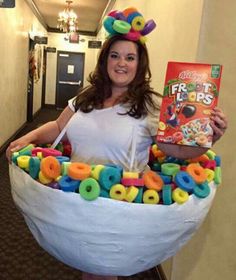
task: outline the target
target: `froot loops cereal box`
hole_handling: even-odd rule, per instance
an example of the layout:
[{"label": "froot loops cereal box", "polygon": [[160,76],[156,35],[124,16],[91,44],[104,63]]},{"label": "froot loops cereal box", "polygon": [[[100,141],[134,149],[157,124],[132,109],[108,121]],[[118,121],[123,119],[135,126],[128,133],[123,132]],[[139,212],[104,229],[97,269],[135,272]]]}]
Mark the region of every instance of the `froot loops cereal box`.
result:
[{"label": "froot loops cereal box", "polygon": [[159,124],[157,136],[157,141],[167,143],[210,148],[212,145],[212,139],[213,131],[210,125],[210,118],[211,110],[217,105],[222,71],[222,66],[218,64],[205,64],[195,63],[173,62],[168,62],[163,97],[160,114]]}]

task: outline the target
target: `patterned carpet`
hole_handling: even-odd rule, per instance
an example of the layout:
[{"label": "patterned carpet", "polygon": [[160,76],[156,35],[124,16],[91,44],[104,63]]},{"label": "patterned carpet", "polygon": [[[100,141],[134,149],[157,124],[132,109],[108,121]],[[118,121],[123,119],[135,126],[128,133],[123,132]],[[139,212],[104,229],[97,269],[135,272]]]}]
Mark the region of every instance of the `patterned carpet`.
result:
[{"label": "patterned carpet", "polygon": [[[34,239],[26,225],[23,218],[16,208],[11,197],[10,186],[8,174],[8,164],[3,153],[0,157],[0,239],[0,280],[76,280],[81,279],[81,272],[66,265],[60,262],[43,250]],[[34,121],[25,127],[21,134],[22,135],[47,121],[55,119],[60,112],[50,109],[43,109]],[[156,267],[152,269],[129,277],[121,277],[118,279],[135,280],[142,279],[157,280],[159,279]]]}]

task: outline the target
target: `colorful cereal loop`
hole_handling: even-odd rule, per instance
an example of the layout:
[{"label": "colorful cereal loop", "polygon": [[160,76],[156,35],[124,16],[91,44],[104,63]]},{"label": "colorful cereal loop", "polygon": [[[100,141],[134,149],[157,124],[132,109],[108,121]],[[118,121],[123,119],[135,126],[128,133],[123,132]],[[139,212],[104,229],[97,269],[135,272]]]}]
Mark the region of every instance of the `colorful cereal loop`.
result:
[{"label": "colorful cereal loop", "polygon": [[151,190],[146,190],[143,194],[143,202],[146,204],[158,204],[160,197],[159,199],[159,195],[157,191],[153,190],[149,189]]},{"label": "colorful cereal loop", "polygon": [[194,102],[196,99],[196,92],[189,92],[188,95],[188,99],[190,102]]},{"label": "colorful cereal loop", "polygon": [[135,179],[139,178],[139,173],[137,172],[131,172],[123,171],[122,177],[125,178],[137,178]]},{"label": "colorful cereal loop", "polygon": [[159,191],[162,189],[164,183],[163,182],[162,178],[155,172],[151,170],[147,171],[143,174],[144,185],[149,189],[151,189]]},{"label": "colorful cereal loop", "polygon": [[42,171],[40,171],[38,177],[39,181],[43,184],[46,185],[50,183],[50,181],[51,183],[53,179],[52,178],[48,178],[44,175]]},{"label": "colorful cereal loop", "polygon": [[145,21],[143,17],[144,16],[138,16],[134,17],[133,21],[132,19],[131,25],[134,30],[139,31],[143,29],[145,25]]},{"label": "colorful cereal loop", "polygon": [[137,9],[133,7],[130,7],[123,10],[124,17],[125,15],[126,19],[129,15],[130,14],[138,11],[137,10]]},{"label": "colorful cereal loop", "polygon": [[141,17],[139,16],[143,17],[142,16],[139,12],[132,12],[134,13],[130,13],[127,17],[127,22],[131,24],[132,24],[132,21],[137,17]]},{"label": "colorful cereal loop", "polygon": [[171,185],[164,185],[162,191],[162,197],[163,203],[164,205],[168,205],[172,204],[173,200],[172,202],[172,189]]},{"label": "colorful cereal loop", "polygon": [[107,16],[104,21],[103,24],[106,31],[110,34],[114,34],[116,33],[114,29],[113,28],[113,24],[115,20],[115,18],[110,16]]},{"label": "colorful cereal loop", "polygon": [[140,34],[144,36],[150,33],[154,28],[155,30],[156,24],[153,20],[148,20],[150,21],[147,21],[143,29],[144,30],[139,31],[142,33]]},{"label": "colorful cereal loop", "polygon": [[120,183],[121,177],[121,175],[119,169],[112,167],[105,167],[105,168],[101,170],[99,177],[99,182],[102,188],[107,189],[105,190],[110,190],[111,187],[116,184]]},{"label": "colorful cereal loop", "polygon": [[204,198],[206,197],[210,194],[210,190],[209,186],[207,182],[205,182],[203,183],[198,185],[194,188],[193,193],[199,198]]},{"label": "colorful cereal loop", "polygon": [[79,192],[80,194],[84,199],[89,201],[94,200],[99,196],[100,192],[100,187],[98,183],[95,179],[91,178],[88,178],[81,181],[79,188]]},{"label": "colorful cereal loop", "polygon": [[179,204],[183,204],[184,203],[189,199],[189,195],[188,192],[185,191],[179,188],[176,188],[172,193],[172,197],[175,202]]},{"label": "colorful cereal loop", "polygon": [[121,184],[123,184],[125,186],[131,186],[142,187],[144,186],[144,182],[143,178],[122,178],[121,180]]},{"label": "colorful cereal loop", "polygon": [[174,181],[178,187],[187,192],[189,192],[191,193],[196,185],[195,181],[193,179],[190,174],[184,171],[179,171],[175,176]]},{"label": "colorful cereal loop", "polygon": [[139,188],[139,190],[138,194],[135,199],[134,202],[137,203],[142,203],[143,193],[143,188]]},{"label": "colorful cereal loop", "polygon": [[126,34],[123,36],[129,40],[134,41],[135,41],[139,40],[140,36],[141,36],[139,32],[137,31],[131,30]]},{"label": "colorful cereal loop", "polygon": [[163,163],[161,166],[161,171],[164,175],[168,175],[172,176],[176,174],[180,169],[180,165],[175,163]]},{"label": "colorful cereal loop", "polygon": [[203,167],[196,163],[191,163],[187,166],[186,170],[193,178],[197,184],[200,184],[207,180],[207,176]]},{"label": "colorful cereal loop", "polygon": [[221,168],[222,167],[218,166],[215,168],[215,173],[214,182],[217,184],[221,184],[222,181]]},{"label": "colorful cereal loop", "polygon": [[125,187],[121,184],[116,184],[114,185],[110,188],[110,192],[109,193],[111,198],[116,200],[120,200],[120,201],[124,200],[126,195],[126,191]]},{"label": "colorful cereal loop", "polygon": [[205,172],[207,176],[207,181],[209,182],[213,181],[215,176],[215,172],[213,170],[206,168],[205,167]]},{"label": "colorful cereal loop", "polygon": [[89,164],[78,162],[74,162],[70,164],[68,168],[68,176],[75,180],[83,180],[89,177],[91,172],[91,168]]},{"label": "colorful cereal loop", "polygon": [[58,182],[59,185],[62,191],[63,190],[65,192],[74,192],[78,189],[80,182],[81,181],[75,180],[73,179],[68,176],[62,176]]},{"label": "colorful cereal loop", "polygon": [[48,178],[54,179],[58,177],[60,175],[61,169],[59,161],[54,157],[53,156],[49,156],[47,157],[42,159],[41,162],[40,168],[43,174]]},{"label": "colorful cereal loop", "polygon": [[126,189],[126,193],[125,200],[128,202],[133,202],[137,196],[139,191],[139,189],[138,188],[134,186],[131,186]]},{"label": "colorful cereal loop", "polygon": [[30,156],[26,155],[21,155],[23,156],[18,156],[17,159],[17,164],[20,168],[27,169],[29,168],[29,164]]},{"label": "colorful cereal loop", "polygon": [[115,20],[113,24],[113,29],[117,32],[121,34],[126,34],[130,31],[131,27],[131,25],[127,22],[126,22],[119,20]]},{"label": "colorful cereal loop", "polygon": [[31,155],[31,152],[32,150],[35,146],[32,144],[30,144],[18,151],[19,153],[19,155]]},{"label": "colorful cereal loop", "polygon": [[38,178],[38,176],[40,169],[40,159],[37,157],[31,157],[29,161],[29,175],[34,179]]},{"label": "colorful cereal loop", "polygon": [[102,165],[95,165],[93,168],[92,166],[91,175],[94,179],[99,180],[99,177],[101,170],[106,166]]},{"label": "colorful cereal loop", "polygon": [[63,176],[68,174],[68,169],[71,163],[72,162],[62,162],[61,167],[61,173]]}]

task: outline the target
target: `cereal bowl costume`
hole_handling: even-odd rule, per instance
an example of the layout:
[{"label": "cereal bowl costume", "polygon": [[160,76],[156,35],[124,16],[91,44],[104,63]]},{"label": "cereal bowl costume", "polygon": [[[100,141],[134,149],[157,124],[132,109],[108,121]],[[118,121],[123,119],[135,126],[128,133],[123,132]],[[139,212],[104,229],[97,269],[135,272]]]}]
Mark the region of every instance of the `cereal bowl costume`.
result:
[{"label": "cereal bowl costume", "polygon": [[[34,237],[42,248],[62,262],[79,270],[99,275],[111,275],[128,276],[151,268],[172,256],[188,241],[200,226],[207,214],[213,201],[217,186],[220,182],[220,164],[214,153],[210,152],[202,161],[205,169],[209,170],[204,180],[197,183],[190,179],[187,168],[195,175],[206,171],[198,170],[192,161],[183,168],[172,159],[164,159],[156,148],[152,148],[152,154],[157,160],[153,166],[153,170],[162,169],[162,180],[154,171],[141,178],[132,177],[119,178],[120,182],[116,181],[115,185],[129,184],[134,183],[149,186],[161,179],[161,187],[167,186],[161,195],[162,204],[149,203],[153,198],[152,194],[143,199],[146,203],[141,203],[142,199],[129,203],[127,190],[125,200],[114,199],[101,195],[95,199],[83,199],[83,194],[45,186],[50,184],[45,181],[43,175],[47,174],[55,179],[62,169],[58,163],[50,162],[52,169],[47,173],[46,165],[48,153],[53,151],[49,149],[43,150],[31,146],[30,151],[25,151],[14,156],[13,164],[9,164],[9,170],[13,200],[21,213]],[[75,164],[78,159],[83,162],[93,162],[99,168],[108,164],[108,169],[117,169],[121,165],[128,171],[133,168],[142,171],[147,160],[147,153],[141,154],[141,161],[136,162],[135,158],[136,152],[140,153],[152,144],[147,135],[155,135],[157,127],[154,120],[148,117],[142,120],[138,128],[135,119],[124,125],[121,117],[115,113],[123,109],[119,105],[106,109],[106,118],[119,118],[115,121],[127,129],[120,137],[126,149],[122,156],[115,154],[117,168],[112,162],[107,162],[106,158],[112,150],[107,149],[107,153],[101,153],[98,158],[93,158],[98,147],[91,147],[91,152],[79,142],[73,141],[78,136],[73,134],[73,127],[78,118],[83,123],[84,113],[75,113],[66,128],[73,149],[81,149],[71,159]],[[121,12],[113,11],[104,19],[104,26],[110,36],[118,33],[123,35],[130,40],[145,43],[147,34],[157,26],[153,20],[145,21],[142,15],[134,8],[128,8]],[[171,184],[168,180],[173,175],[176,184],[183,187],[175,192],[174,198],[176,202],[172,204]],[[86,126],[80,130],[81,135],[87,139],[87,145],[91,145],[87,133],[86,127],[93,127],[93,122],[88,117]],[[70,169],[69,174],[74,178],[65,180],[63,184],[76,181],[76,170]],[[107,189],[105,184],[97,174],[93,173],[92,178]],[[116,140],[112,134],[108,144],[116,146]],[[39,151],[42,158],[40,163],[43,169],[39,169],[39,161],[35,160]],[[99,119],[100,110],[94,110],[93,114]],[[142,122],[148,122],[148,129],[143,129]],[[58,161],[62,160],[61,155],[53,154]],[[84,178],[78,177],[78,181],[82,184]],[[183,193],[188,199],[184,204]],[[218,174],[214,179],[213,173],[217,170]],[[69,106],[73,109],[73,105],[70,100]],[[213,160],[218,162],[211,166]],[[62,135],[58,135],[57,143]],[[24,164],[29,161],[29,166]]]}]

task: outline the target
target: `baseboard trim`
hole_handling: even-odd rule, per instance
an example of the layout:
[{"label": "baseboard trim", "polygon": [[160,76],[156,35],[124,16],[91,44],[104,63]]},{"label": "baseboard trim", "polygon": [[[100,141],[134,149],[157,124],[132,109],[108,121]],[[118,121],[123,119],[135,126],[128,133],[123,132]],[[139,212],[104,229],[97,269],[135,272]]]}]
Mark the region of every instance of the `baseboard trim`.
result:
[{"label": "baseboard trim", "polygon": [[155,268],[158,276],[160,280],[168,280],[161,265],[157,265]]}]

